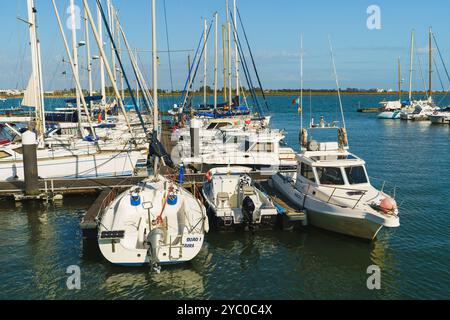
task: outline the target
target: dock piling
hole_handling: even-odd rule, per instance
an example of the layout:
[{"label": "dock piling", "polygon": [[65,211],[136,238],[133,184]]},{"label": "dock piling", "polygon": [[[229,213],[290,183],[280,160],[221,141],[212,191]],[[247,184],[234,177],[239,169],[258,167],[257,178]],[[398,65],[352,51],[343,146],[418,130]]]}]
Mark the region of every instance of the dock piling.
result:
[{"label": "dock piling", "polygon": [[26,196],[37,196],[40,194],[39,187],[38,174],[37,151],[37,145],[36,134],[28,130],[22,134],[23,158],[24,172],[25,192]]}]

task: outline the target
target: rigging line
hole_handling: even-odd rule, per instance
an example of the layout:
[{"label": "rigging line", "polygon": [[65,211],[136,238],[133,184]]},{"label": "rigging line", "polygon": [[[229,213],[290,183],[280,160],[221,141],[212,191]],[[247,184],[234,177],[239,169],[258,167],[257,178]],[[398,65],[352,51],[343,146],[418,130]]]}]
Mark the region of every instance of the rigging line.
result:
[{"label": "rigging line", "polygon": [[[237,7],[237,12],[239,19],[248,48],[253,65],[258,82],[260,87],[265,104],[268,111],[270,111],[270,108],[267,101],[261,82],[256,66],[252,51],[249,43],[245,29],[241,18],[240,11]],[[232,17],[233,17],[232,13],[231,16]]]},{"label": "rigging line", "polygon": [[200,49],[202,41],[204,36],[203,32],[202,32],[194,57],[192,64],[190,67],[188,74],[188,77],[185,84],[181,97],[182,104],[182,108],[184,108],[187,101],[187,96],[189,92],[189,90],[192,86],[191,80],[192,81],[193,81],[192,77],[191,77],[194,66],[194,64],[197,58],[198,53]]},{"label": "rigging line", "polygon": [[146,135],[148,133],[145,124],[144,120],[137,104],[137,102],[127,76],[119,53],[118,53],[114,39],[112,36],[110,28],[108,23],[100,0],[97,0],[97,4],[100,10],[102,18],[106,27],[106,30],[108,34],[115,53],[117,58],[125,80],[128,88],[129,93],[134,105],[137,114]]},{"label": "rigging line", "polygon": [[439,70],[435,59],[433,59],[434,64],[436,71],[439,80],[443,91],[445,91],[444,85],[442,79],[441,75]]},{"label": "rigging line", "polygon": [[[167,15],[166,4],[166,0],[163,1],[164,12],[165,22],[166,36],[168,56],[169,69],[171,88],[171,92],[175,91],[174,90],[173,80],[172,65],[171,55],[170,46],[169,35],[168,24]],[[172,98],[173,106],[175,103],[175,98],[172,94]]]},{"label": "rigging line", "polygon": [[[187,94],[189,93],[189,89],[191,89],[193,85],[194,80],[198,72],[199,67],[200,65],[201,59],[199,58],[198,60],[196,69],[192,78],[193,79],[188,81],[190,81],[190,85],[187,92],[185,93]],[[206,40],[207,39],[209,39],[209,35],[210,35],[213,24],[213,20],[211,20],[207,34]],[[205,42],[200,53],[199,57],[202,57],[204,53],[206,46],[206,42]],[[182,106],[184,107],[186,102],[186,96]],[[203,37],[204,35],[202,31],[202,35],[200,45],[203,40]],[[191,72],[189,72],[189,75],[191,75]],[[195,63],[195,58],[194,61]],[[192,68],[194,65],[193,63],[193,65]]]},{"label": "rigging line", "polygon": [[[260,113],[260,116],[264,116],[263,115],[262,109],[257,98],[256,92],[252,81],[251,76],[245,56],[242,51],[242,46],[240,41],[239,36],[236,31],[236,29],[235,28],[233,33],[233,34],[238,45],[237,47],[238,49],[239,56],[240,56],[243,67],[245,77],[249,86],[250,92],[255,103],[259,113]],[[232,25],[235,27],[234,24]]]},{"label": "rigging line", "polygon": [[[135,64],[135,60],[133,54],[129,50],[128,54],[132,68],[134,74],[136,78],[136,80],[140,90],[144,93],[143,86],[140,79],[139,74],[138,66],[136,65]],[[120,20],[118,15],[117,12],[115,16],[119,26],[118,31],[121,34],[119,35],[118,36],[120,40],[120,35],[121,35],[128,50],[132,49],[130,47],[124,31],[120,22]],[[145,106],[150,113],[151,113],[151,108],[150,103],[147,99],[147,97],[144,97],[143,101]],[[122,76],[123,74],[125,72],[122,72]]]},{"label": "rigging line", "polygon": [[450,78],[447,68],[443,59],[443,57],[441,53],[440,46],[439,48],[434,32],[433,34],[433,38],[440,57],[440,59],[442,63],[448,79],[450,83]]},{"label": "rigging line", "polygon": [[346,129],[346,125],[344,115],[342,100],[341,96],[340,91],[339,79],[337,73],[335,61],[332,44],[330,35],[329,38],[330,51],[332,60],[333,67],[336,83],[338,95],[340,109],[342,118],[343,124],[344,129]]},{"label": "rigging line", "polygon": [[236,28],[236,27],[233,23],[234,30],[233,35],[238,45],[238,52],[243,66],[244,74],[245,75],[250,92],[258,110],[260,116],[263,116],[263,111],[259,103],[254,85],[251,76],[245,56],[243,52],[242,45],[238,34]]}]

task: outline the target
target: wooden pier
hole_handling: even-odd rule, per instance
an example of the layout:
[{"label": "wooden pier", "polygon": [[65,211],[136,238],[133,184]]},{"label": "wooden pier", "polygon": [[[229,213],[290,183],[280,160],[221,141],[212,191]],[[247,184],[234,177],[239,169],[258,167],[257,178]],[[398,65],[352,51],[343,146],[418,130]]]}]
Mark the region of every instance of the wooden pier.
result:
[{"label": "wooden pier", "polygon": [[[130,187],[145,179],[148,176],[137,176],[133,177],[119,177],[105,178],[83,179],[69,179],[39,180],[39,195],[35,196],[34,199],[50,200],[56,196],[62,196],[66,194],[75,194],[98,193],[106,189],[125,189]],[[25,187],[25,183],[22,181],[12,181],[10,182],[0,182],[0,197],[7,198],[12,197],[18,200],[28,200],[24,195]]]}]

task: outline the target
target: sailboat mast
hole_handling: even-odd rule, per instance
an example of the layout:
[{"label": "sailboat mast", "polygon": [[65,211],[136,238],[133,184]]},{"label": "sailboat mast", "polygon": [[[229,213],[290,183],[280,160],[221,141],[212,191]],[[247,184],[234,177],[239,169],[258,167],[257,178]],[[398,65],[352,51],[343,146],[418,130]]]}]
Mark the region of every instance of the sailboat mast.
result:
[{"label": "sailboat mast", "polygon": [[401,60],[399,56],[398,61],[398,89],[399,101],[401,102],[402,97],[402,93],[401,82],[402,84],[401,75]]},{"label": "sailboat mast", "polygon": [[432,65],[433,61],[432,54],[432,29],[430,26],[429,33],[429,98],[431,101],[433,93],[432,90],[432,75],[433,69]]},{"label": "sailboat mast", "polygon": [[[102,98],[101,103],[104,108],[106,105],[106,90],[105,63],[103,58],[102,58],[100,53],[100,70],[101,92]],[[98,30],[98,34],[102,49],[102,51],[104,47],[103,36],[103,23],[100,9],[97,5],[97,18]],[[101,51],[100,48],[99,51]]]},{"label": "sailboat mast", "polygon": [[228,96],[228,100],[231,107],[232,104],[232,78],[231,57],[231,26],[229,8],[229,2],[230,1],[226,0],[227,21],[227,43],[228,69],[228,85],[229,89]]},{"label": "sailboat mast", "polygon": [[[112,5],[111,0],[107,0],[107,11],[110,31],[113,39],[115,38],[114,18],[113,11],[114,9]],[[114,82],[118,83],[117,82],[117,72],[116,61],[116,57],[113,44],[112,41],[110,41],[111,59],[113,75]]]},{"label": "sailboat mast", "polygon": [[207,21],[208,20],[204,19],[204,54],[203,58],[204,62],[204,72],[203,85],[204,103],[205,108],[207,104],[207,91],[206,87],[207,81],[207,34],[208,28]]},{"label": "sailboat mast", "polygon": [[[72,43],[74,70],[75,74],[74,77],[75,79],[79,78],[79,69],[78,54],[77,31],[77,25],[74,0],[70,0],[71,25],[72,39]],[[76,89],[76,103],[78,115],[78,120],[79,130],[81,130],[81,124],[82,120],[81,107],[80,93]]]},{"label": "sailboat mast", "polygon": [[304,80],[303,75],[304,77],[303,68],[303,62],[304,57],[303,46],[303,35],[301,35],[301,91],[300,100],[300,104],[299,108],[301,108],[301,131],[303,128],[303,90]]},{"label": "sailboat mast", "polygon": [[236,94],[237,98],[238,106],[240,105],[240,88],[239,67],[239,62],[240,64],[239,57],[238,49],[237,36],[237,27],[238,29],[237,22],[237,9],[236,0],[234,0],[233,9],[234,7],[234,28],[233,28],[235,35],[234,40],[235,38],[235,62],[236,82]]},{"label": "sailboat mast", "polygon": [[[159,125],[158,104],[158,74],[157,69],[158,65],[157,60],[157,49],[156,26],[156,0],[152,0],[152,55],[153,77],[153,97],[154,101],[153,106],[154,104],[153,117],[153,127],[154,135],[156,134],[159,138],[158,134],[159,130],[158,129]],[[153,172],[155,177],[157,177],[158,167],[158,159],[159,158],[155,157],[154,162],[154,170]]]},{"label": "sailboat mast", "polygon": [[222,39],[223,59],[223,99],[225,103],[227,100],[227,64],[226,45],[226,38],[225,33],[226,35],[225,27],[226,29],[225,25],[222,25]]},{"label": "sailboat mast", "polygon": [[215,41],[214,64],[214,109],[215,113],[217,111],[218,97],[218,92],[217,94],[218,88],[218,14],[216,11],[214,19],[215,27],[215,38],[214,43]]},{"label": "sailboat mast", "polygon": [[[84,9],[85,15],[84,19],[85,23],[85,30],[86,52],[87,60],[86,58],[87,63],[88,79],[89,95],[93,97],[93,87],[92,70],[91,51],[90,40],[89,29],[89,25],[86,12],[86,9]],[[92,108],[92,101],[90,104]]]},{"label": "sailboat mast", "polygon": [[414,30],[412,30],[411,35],[411,40],[410,57],[410,61],[409,80],[409,100],[411,103],[412,99],[412,80],[413,70],[414,52]]},{"label": "sailboat mast", "polygon": [[45,127],[44,94],[43,89],[41,65],[41,61],[39,41],[37,36],[36,15],[37,11],[34,4],[34,0],[27,0],[28,11],[29,29],[30,43],[32,66],[32,77],[34,100],[37,105],[34,106],[36,110],[36,130],[38,139],[41,144],[44,141]]}]

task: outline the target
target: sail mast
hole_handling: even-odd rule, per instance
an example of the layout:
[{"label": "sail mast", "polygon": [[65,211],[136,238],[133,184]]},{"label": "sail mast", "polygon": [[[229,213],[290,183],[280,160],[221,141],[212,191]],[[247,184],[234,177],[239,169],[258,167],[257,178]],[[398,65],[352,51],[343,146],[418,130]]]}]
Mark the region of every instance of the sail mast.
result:
[{"label": "sail mast", "polygon": [[237,98],[238,106],[240,105],[240,87],[239,68],[239,62],[240,64],[239,57],[238,49],[237,36],[237,27],[238,29],[237,22],[237,9],[236,0],[234,0],[234,28],[235,38],[234,36],[235,42],[235,62],[236,82],[236,94]]},{"label": "sail mast", "polygon": [[206,87],[207,81],[207,36],[208,28],[207,21],[208,20],[204,19],[204,54],[203,58],[204,62],[204,71],[203,86],[204,102],[204,106],[206,109],[207,101],[207,91]]},{"label": "sail mast", "polygon": [[226,0],[227,24],[227,43],[228,69],[228,84],[229,90],[228,94],[229,104],[231,108],[232,102],[232,79],[231,54],[231,24],[230,19],[229,4],[229,0]]},{"label": "sail mast", "polygon": [[430,26],[429,33],[429,99],[432,100],[432,94],[433,96],[432,87],[432,71],[433,73],[432,60],[432,29]]},{"label": "sail mast", "polygon": [[[70,0],[71,27],[72,37],[72,43],[74,70],[75,74],[74,77],[75,79],[79,78],[79,65],[78,54],[77,31],[77,19],[75,11],[75,7],[74,0]],[[76,90],[76,103],[78,115],[78,122],[80,132],[81,130],[81,124],[82,120],[81,109],[81,105],[80,94],[78,90]]]},{"label": "sail mast", "polygon": [[401,101],[402,97],[402,93],[401,82],[402,84],[401,75],[401,60],[399,56],[398,61],[398,93],[400,103]]},{"label": "sail mast", "polygon": [[[86,9],[84,9],[85,15],[84,19],[85,23],[85,34],[87,63],[88,79],[89,95],[93,97],[93,87],[92,70],[91,51],[90,40],[89,29],[89,25],[86,12]],[[92,101],[90,104],[92,108]]]},{"label": "sail mast", "polygon": [[409,80],[409,100],[411,104],[412,98],[412,77],[413,73],[414,49],[414,30],[412,30],[411,35],[411,40],[410,57],[410,61]]},{"label": "sail mast", "polygon": [[226,45],[226,29],[225,25],[222,25],[222,36],[223,62],[223,99],[225,103],[227,100],[227,64]]},{"label": "sail mast", "polygon": [[303,60],[304,56],[303,49],[303,35],[301,35],[301,89],[300,104],[299,108],[301,108],[301,131],[303,128],[303,87],[304,81],[303,74],[304,76],[303,69]]},{"label": "sail mast", "polygon": [[[101,52],[100,53],[100,70],[101,92],[102,98],[101,103],[104,108],[106,105],[106,87],[105,64],[104,60],[101,56]],[[103,50],[104,46],[103,37],[103,23],[101,15],[100,7],[97,6],[97,12],[98,36],[101,44],[102,50],[99,49],[99,52]],[[105,114],[107,114],[106,111]]]},{"label": "sail mast", "polygon": [[31,54],[32,66],[32,73],[29,86],[26,91],[33,90],[33,97],[36,116],[36,130],[38,139],[40,144],[44,143],[45,127],[44,94],[43,88],[40,50],[40,46],[37,34],[36,17],[37,11],[34,4],[34,0],[27,0],[28,12],[28,18]]},{"label": "sail mast", "polygon": [[214,19],[215,27],[215,43],[214,64],[214,108],[215,114],[217,110],[218,98],[218,92],[217,94],[218,86],[218,14],[216,11]]},{"label": "sail mast", "polygon": [[[158,129],[159,125],[158,123],[159,119],[158,108],[158,76],[157,69],[158,65],[157,60],[157,49],[156,26],[156,0],[152,0],[152,54],[153,76],[153,96],[154,104],[153,102],[154,107],[153,114],[153,134],[158,136]],[[158,159],[159,158],[155,157],[154,162],[154,176],[157,177],[158,163]]]}]

